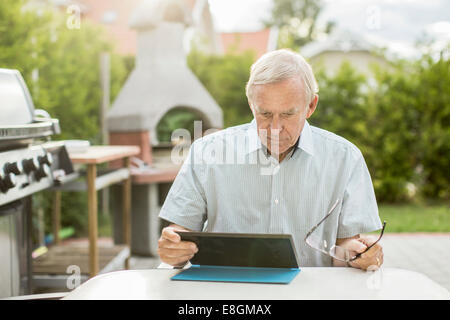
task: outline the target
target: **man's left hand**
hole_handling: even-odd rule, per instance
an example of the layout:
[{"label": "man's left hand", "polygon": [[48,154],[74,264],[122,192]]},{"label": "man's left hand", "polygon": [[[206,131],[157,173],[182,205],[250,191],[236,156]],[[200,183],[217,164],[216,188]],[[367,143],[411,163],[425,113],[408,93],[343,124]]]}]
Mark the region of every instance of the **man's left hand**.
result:
[{"label": "man's left hand", "polygon": [[382,265],[383,261],[383,251],[381,245],[378,243],[365,252],[364,246],[366,248],[376,241],[376,237],[365,235],[361,235],[357,238],[349,239],[345,239],[344,241],[340,241],[339,246],[344,247],[350,250],[358,252],[364,252],[360,257],[353,261],[349,263],[351,267],[372,271],[376,270]]}]

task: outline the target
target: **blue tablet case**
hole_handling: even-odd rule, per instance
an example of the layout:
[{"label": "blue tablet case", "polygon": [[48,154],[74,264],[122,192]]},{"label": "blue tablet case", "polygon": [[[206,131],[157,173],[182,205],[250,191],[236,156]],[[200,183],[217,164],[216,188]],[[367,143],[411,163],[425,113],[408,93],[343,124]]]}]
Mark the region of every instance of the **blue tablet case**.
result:
[{"label": "blue tablet case", "polygon": [[193,265],[188,270],[187,268],[171,278],[173,280],[202,281],[225,282],[237,282],[260,283],[289,284],[301,270],[297,268],[270,268],[248,267],[218,266],[207,266]]},{"label": "blue tablet case", "polygon": [[293,241],[292,236],[284,234],[280,235],[268,234],[244,234],[197,232],[179,232],[182,241],[188,241],[195,242],[200,251],[191,259],[192,267],[183,270],[170,279],[175,280],[200,281],[233,282],[265,283],[288,284],[300,271]]}]

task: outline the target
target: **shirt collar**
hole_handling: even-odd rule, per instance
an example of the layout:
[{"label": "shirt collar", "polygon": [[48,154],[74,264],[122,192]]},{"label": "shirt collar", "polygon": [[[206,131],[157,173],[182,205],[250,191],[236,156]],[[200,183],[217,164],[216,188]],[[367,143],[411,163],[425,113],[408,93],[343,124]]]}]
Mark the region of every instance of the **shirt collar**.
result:
[{"label": "shirt collar", "polygon": [[[301,149],[311,155],[314,155],[314,151],[312,133],[311,128],[307,120],[305,120],[305,124],[303,128],[299,138],[295,144],[293,152],[291,153],[291,157],[293,156],[297,148]],[[247,133],[248,137],[248,145],[247,154],[251,153],[264,147],[263,146],[258,135],[257,130],[257,126],[256,121],[254,118],[250,123],[250,127]]]}]

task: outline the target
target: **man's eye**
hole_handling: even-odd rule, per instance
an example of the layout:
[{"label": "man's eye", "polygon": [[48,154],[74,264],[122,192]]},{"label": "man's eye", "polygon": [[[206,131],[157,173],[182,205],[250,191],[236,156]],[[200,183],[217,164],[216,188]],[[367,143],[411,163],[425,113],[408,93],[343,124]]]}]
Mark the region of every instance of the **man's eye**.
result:
[{"label": "man's eye", "polygon": [[270,117],[271,115],[271,113],[270,113],[265,112],[260,114],[265,117]]}]

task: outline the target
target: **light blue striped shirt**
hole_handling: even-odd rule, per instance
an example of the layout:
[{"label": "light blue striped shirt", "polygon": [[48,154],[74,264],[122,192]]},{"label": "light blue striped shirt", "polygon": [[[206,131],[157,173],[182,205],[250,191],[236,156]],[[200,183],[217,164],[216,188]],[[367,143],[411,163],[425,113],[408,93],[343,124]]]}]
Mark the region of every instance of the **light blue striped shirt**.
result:
[{"label": "light blue striped shirt", "polygon": [[292,234],[298,257],[301,266],[332,266],[332,259],[306,245],[304,239],[309,230],[324,217],[337,198],[342,199],[335,211],[315,232],[330,244],[334,244],[337,238],[344,238],[380,229],[381,224],[371,178],[362,154],[358,148],[347,140],[335,134],[310,125],[306,121],[296,150],[291,151],[281,163],[266,153],[257,133],[256,120],[250,123],[228,128],[203,137],[194,141],[161,209],[159,217],[192,230],[215,232]]}]

